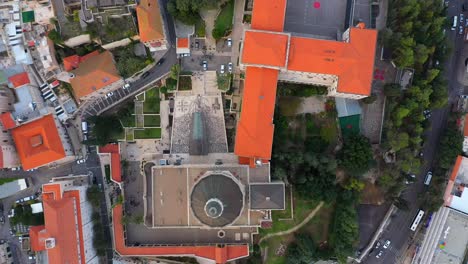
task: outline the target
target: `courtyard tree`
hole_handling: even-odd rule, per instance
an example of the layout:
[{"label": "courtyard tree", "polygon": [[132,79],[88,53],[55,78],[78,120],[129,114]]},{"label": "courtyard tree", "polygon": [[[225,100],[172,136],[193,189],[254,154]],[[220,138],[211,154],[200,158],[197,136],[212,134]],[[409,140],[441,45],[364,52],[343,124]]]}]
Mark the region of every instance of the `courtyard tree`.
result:
[{"label": "courtyard tree", "polygon": [[373,157],[371,146],[369,140],[363,136],[358,134],[352,134],[344,139],[344,144],[342,150],[338,154],[338,159],[340,167],[344,168],[350,175],[360,176],[369,170]]}]

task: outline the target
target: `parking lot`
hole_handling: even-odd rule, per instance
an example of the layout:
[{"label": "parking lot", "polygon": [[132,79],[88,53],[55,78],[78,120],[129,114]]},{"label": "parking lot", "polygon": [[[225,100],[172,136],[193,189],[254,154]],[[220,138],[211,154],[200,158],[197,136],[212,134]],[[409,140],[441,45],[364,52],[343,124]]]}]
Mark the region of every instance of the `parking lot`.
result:
[{"label": "parking lot", "polygon": [[86,111],[85,111],[87,115],[92,116],[96,115],[102,111],[104,109],[130,94],[133,90],[131,84],[130,87],[126,89],[123,89],[122,87],[112,91],[112,95],[108,96],[103,96],[95,100],[90,106],[86,108]]},{"label": "parking lot", "polygon": [[207,70],[214,71],[214,70],[219,71],[220,71],[220,69],[221,65],[225,65],[227,72],[227,64],[232,61],[230,56],[225,56],[203,55],[190,55],[192,56],[184,57],[182,59],[182,70],[185,71],[203,71],[203,61],[207,61]]},{"label": "parking lot", "polygon": [[289,0],[287,3],[286,13],[284,29],[286,32],[315,35],[316,37],[335,40],[344,31],[347,5],[347,1],[339,0],[321,0],[317,1],[305,0]]}]

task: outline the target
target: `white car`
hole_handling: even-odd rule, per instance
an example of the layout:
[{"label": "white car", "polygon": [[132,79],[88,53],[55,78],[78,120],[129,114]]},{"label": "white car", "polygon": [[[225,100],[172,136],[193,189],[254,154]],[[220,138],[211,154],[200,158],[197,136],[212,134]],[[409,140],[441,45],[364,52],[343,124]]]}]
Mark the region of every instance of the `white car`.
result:
[{"label": "white car", "polygon": [[206,71],[207,69],[207,61],[203,61],[202,63],[203,67],[203,70]]},{"label": "white car", "polygon": [[108,92],[110,93],[107,93],[105,97],[107,98],[113,96],[114,93],[112,92]]},{"label": "white car", "polygon": [[123,89],[128,89],[130,86],[129,82],[128,84],[127,82],[123,87]]},{"label": "white car", "polygon": [[228,47],[232,47],[232,40],[233,39],[229,38],[228,37],[227,42]]},{"label": "white car", "polygon": [[85,159],[80,159],[76,161],[78,165],[79,164],[83,164],[85,161]]},{"label": "white car", "polygon": [[390,246],[391,242],[390,240],[386,240],[386,241],[383,246],[384,249],[386,249]]},{"label": "white car", "polygon": [[225,73],[225,66],[223,63],[220,68],[220,73],[223,74]]},{"label": "white car", "polygon": [[384,251],[379,251],[379,252],[376,256],[376,258],[380,258],[382,256],[383,252]]},{"label": "white car", "polygon": [[228,72],[231,73],[232,73],[233,69],[233,65],[232,62],[229,62],[228,65]]}]

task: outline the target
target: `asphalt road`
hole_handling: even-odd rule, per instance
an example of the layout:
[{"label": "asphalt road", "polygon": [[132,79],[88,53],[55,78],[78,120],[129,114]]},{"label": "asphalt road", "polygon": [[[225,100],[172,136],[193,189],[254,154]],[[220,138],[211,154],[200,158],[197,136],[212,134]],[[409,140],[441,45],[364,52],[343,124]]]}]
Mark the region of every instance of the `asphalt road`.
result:
[{"label": "asphalt road", "polygon": [[[450,108],[457,100],[464,88],[457,80],[457,70],[456,65],[458,65],[463,46],[463,35],[457,34],[458,30],[452,32],[449,27],[447,31],[449,41],[453,43],[454,49],[452,55],[445,65],[445,76],[448,81],[449,93],[449,103],[447,107],[433,111],[431,119],[431,128],[426,134],[424,152],[425,164],[420,175],[418,175],[416,182],[408,187],[402,195],[409,203],[410,207],[409,211],[403,211],[399,210],[392,216],[391,221],[380,238],[380,242],[387,240],[391,241],[390,247],[384,250],[382,257],[378,258],[374,257],[377,252],[372,252],[362,263],[383,263],[388,264],[401,263],[403,257],[405,252],[411,244],[415,234],[409,228],[419,209],[418,195],[426,190],[423,182],[426,174],[431,168],[435,157],[439,140],[445,126]],[[449,21],[452,16],[461,14],[461,4],[455,3],[457,1],[451,1],[448,10]]]}]

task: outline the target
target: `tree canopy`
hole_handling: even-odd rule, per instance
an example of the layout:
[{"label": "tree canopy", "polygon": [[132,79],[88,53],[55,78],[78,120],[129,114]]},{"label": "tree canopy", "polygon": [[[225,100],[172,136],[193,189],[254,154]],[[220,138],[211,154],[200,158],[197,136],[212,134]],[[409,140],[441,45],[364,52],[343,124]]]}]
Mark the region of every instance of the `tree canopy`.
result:
[{"label": "tree canopy", "polygon": [[338,153],[338,157],[339,165],[345,169],[348,173],[352,175],[359,176],[368,171],[371,165],[373,157],[371,146],[368,139],[363,136],[359,134],[352,134],[344,139],[344,144],[342,150]]}]

